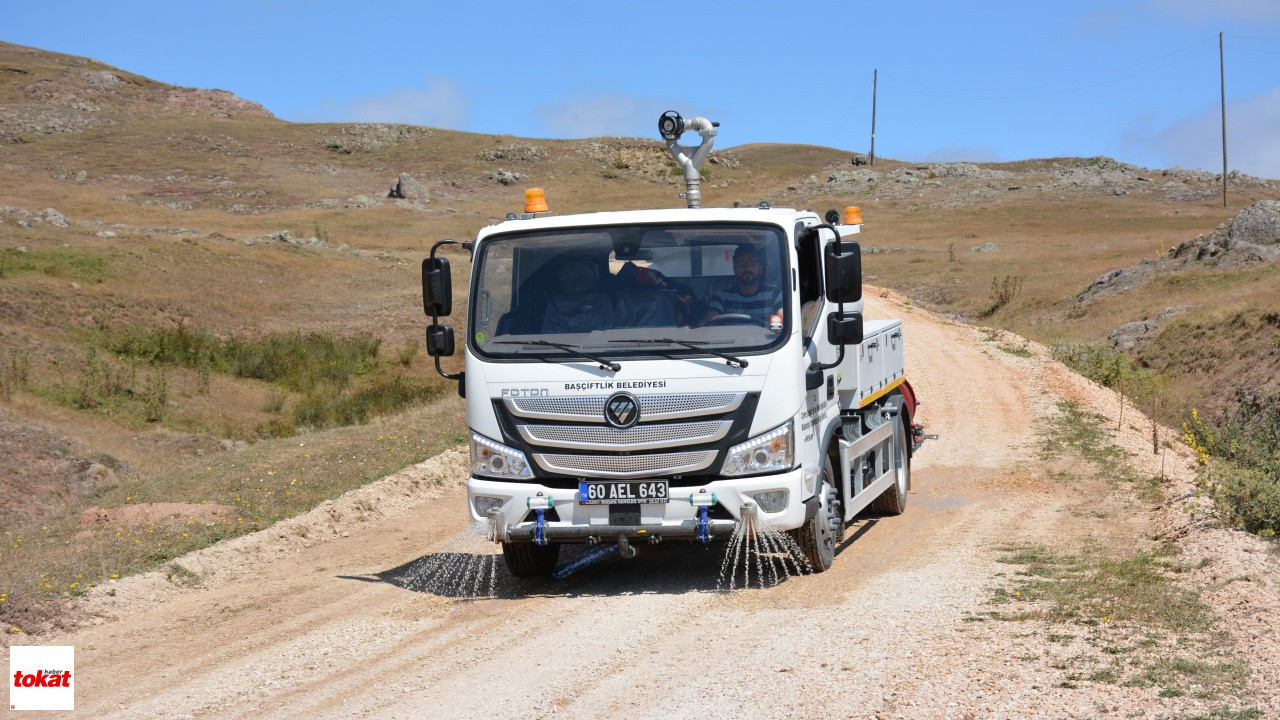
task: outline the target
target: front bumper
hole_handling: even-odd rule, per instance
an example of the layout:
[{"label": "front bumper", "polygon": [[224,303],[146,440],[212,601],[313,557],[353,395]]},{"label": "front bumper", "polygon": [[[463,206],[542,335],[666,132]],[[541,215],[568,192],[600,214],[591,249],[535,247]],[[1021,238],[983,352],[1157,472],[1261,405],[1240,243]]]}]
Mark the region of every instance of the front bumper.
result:
[{"label": "front bumper", "polygon": [[701,539],[703,530],[699,522],[699,508],[689,502],[689,497],[703,493],[715,494],[716,511],[705,527],[708,539],[728,539],[742,516],[744,504],[755,503],[754,496],[766,492],[787,491],[787,500],[779,512],[768,512],[759,507],[756,518],[774,529],[783,531],[801,527],[810,511],[805,501],[813,496],[814,472],[796,469],[785,473],[744,478],[722,479],[696,486],[671,488],[669,503],[630,506],[639,510],[640,524],[610,524],[608,505],[579,505],[577,489],[552,488],[533,482],[505,482],[472,477],[468,481],[468,505],[473,521],[482,522],[490,519],[477,512],[475,498],[479,496],[498,499],[499,527],[493,528],[497,540],[518,542],[534,539],[537,526],[536,513],[529,508],[529,498],[541,496],[553,500],[554,516],[545,522],[542,532],[546,541],[561,543],[615,542],[619,537],[648,542]]}]

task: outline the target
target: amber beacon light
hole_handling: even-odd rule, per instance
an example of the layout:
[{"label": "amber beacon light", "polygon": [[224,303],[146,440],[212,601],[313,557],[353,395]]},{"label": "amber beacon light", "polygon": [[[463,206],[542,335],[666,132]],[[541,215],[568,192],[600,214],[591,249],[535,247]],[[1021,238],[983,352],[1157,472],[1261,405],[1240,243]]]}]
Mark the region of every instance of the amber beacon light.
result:
[{"label": "amber beacon light", "polygon": [[526,190],[526,198],[525,213],[531,213],[548,212],[549,208],[546,202],[544,189],[538,188],[531,188]]},{"label": "amber beacon light", "polygon": [[849,225],[859,225],[863,224],[859,206],[847,206],[845,209],[845,215],[844,224]]}]

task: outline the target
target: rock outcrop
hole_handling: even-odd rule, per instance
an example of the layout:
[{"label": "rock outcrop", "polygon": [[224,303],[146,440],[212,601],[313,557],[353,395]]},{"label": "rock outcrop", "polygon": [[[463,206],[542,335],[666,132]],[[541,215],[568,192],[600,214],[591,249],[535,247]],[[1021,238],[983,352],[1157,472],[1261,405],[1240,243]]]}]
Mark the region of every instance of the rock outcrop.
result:
[{"label": "rock outcrop", "polygon": [[407,173],[400,173],[397,180],[392,184],[387,197],[415,202],[424,203],[428,201],[428,194],[425,188],[415,179]]},{"label": "rock outcrop", "polygon": [[1189,306],[1166,307],[1153,318],[1127,323],[1120,326],[1111,332],[1108,337],[1114,348],[1127,352],[1133,350],[1159,334],[1170,320],[1184,314],[1190,310]]},{"label": "rock outcrop", "polygon": [[1171,260],[1181,260],[1184,264],[1197,263],[1232,268],[1237,268],[1274,260],[1280,256],[1280,200],[1265,200],[1253,204],[1210,233],[1182,243],[1165,256]]},{"label": "rock outcrop", "polygon": [[1280,259],[1280,200],[1265,200],[1253,204],[1219,226],[1212,232],[1183,242],[1157,259],[1147,259],[1134,266],[1113,270],[1101,276],[1077,296],[1077,304],[1084,306],[1108,296],[1133,290],[1158,275],[1198,268],[1215,267],[1225,269],[1239,269]]}]

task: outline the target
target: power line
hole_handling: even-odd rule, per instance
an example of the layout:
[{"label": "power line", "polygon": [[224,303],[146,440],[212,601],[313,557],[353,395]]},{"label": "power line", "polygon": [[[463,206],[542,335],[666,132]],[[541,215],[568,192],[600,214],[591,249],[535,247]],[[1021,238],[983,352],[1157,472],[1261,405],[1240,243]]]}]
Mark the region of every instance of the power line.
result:
[{"label": "power line", "polygon": [[824,139],[824,144],[829,145],[833,137],[837,135],[838,131],[842,129],[853,113],[861,107],[861,105],[872,85],[872,76],[868,76],[862,85],[858,96],[832,128],[828,132]]}]

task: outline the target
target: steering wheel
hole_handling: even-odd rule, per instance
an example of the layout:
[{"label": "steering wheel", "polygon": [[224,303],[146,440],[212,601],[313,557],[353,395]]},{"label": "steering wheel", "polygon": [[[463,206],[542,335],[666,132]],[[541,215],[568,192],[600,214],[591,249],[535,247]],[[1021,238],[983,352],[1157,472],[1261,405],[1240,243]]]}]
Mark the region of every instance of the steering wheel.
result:
[{"label": "steering wheel", "polygon": [[709,326],[728,324],[754,324],[756,321],[750,315],[739,313],[727,313],[717,315],[710,319],[706,324]]}]

